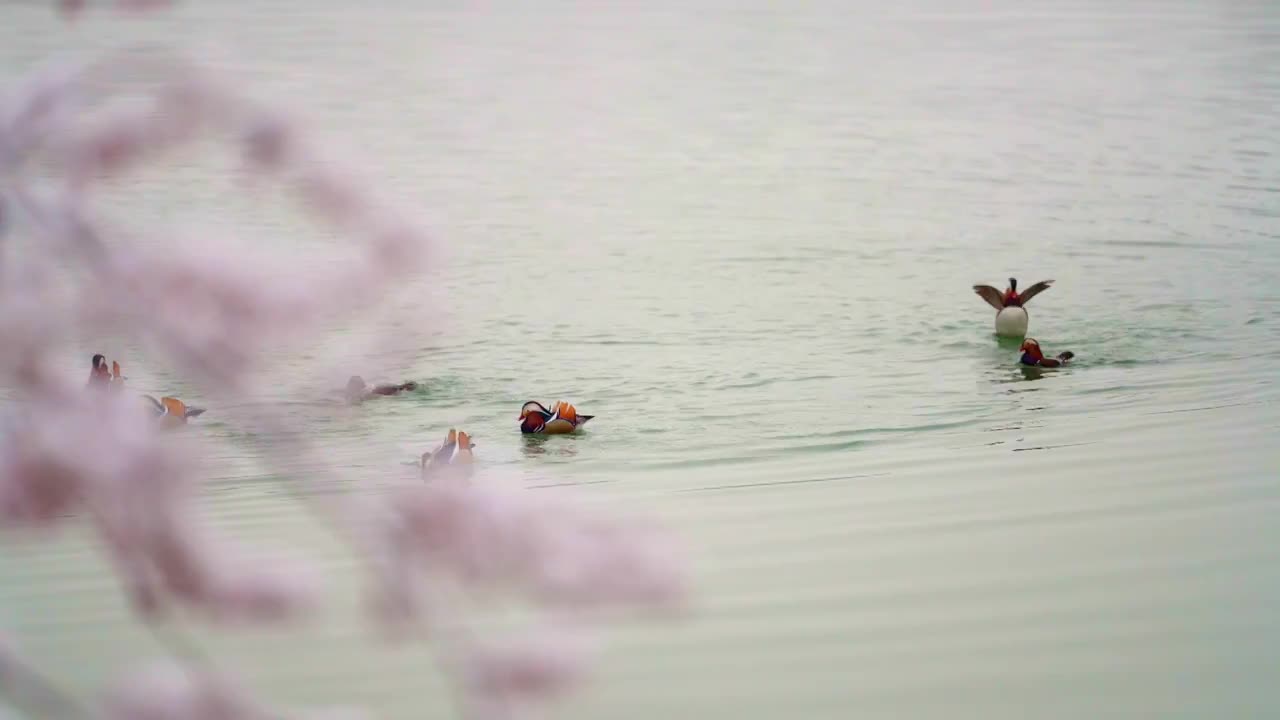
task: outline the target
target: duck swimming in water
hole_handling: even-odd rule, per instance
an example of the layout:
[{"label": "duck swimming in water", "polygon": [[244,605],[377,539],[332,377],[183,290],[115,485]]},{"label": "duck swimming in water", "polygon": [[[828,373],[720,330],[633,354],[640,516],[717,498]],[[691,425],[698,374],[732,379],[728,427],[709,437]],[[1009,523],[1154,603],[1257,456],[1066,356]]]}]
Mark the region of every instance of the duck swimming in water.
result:
[{"label": "duck swimming in water", "polygon": [[148,402],[156,417],[163,427],[173,427],[187,424],[188,419],[198,416],[204,413],[206,409],[188,406],[176,398],[166,396],[158,400],[150,395],[142,395]]},{"label": "duck swimming in water", "polygon": [[995,330],[997,335],[1007,337],[1024,337],[1027,333],[1029,317],[1024,305],[1038,294],[1049,288],[1054,281],[1050,280],[1038,282],[1029,287],[1023,293],[1017,293],[1017,278],[1009,278],[1009,287],[1003,294],[994,287],[987,285],[978,285],[972,286],[975,292],[998,311],[995,320]]},{"label": "duck swimming in water", "polygon": [[423,478],[445,468],[461,468],[472,465],[473,459],[472,450],[475,446],[467,433],[450,429],[446,439],[438,449],[423,454],[420,462]]},{"label": "duck swimming in water", "polygon": [[417,389],[417,382],[409,381],[395,385],[389,384],[383,384],[371,387],[359,376],[351,376],[344,391],[344,395],[349,403],[356,404],[378,396],[392,396],[404,391],[411,391]]},{"label": "duck swimming in water", "polygon": [[91,370],[88,379],[87,385],[92,386],[96,385],[103,386],[108,385],[111,380],[111,373],[107,366],[105,356],[101,354],[94,354],[91,360]]},{"label": "duck swimming in water", "polygon": [[[148,407],[160,421],[163,426],[186,424],[187,420],[205,413],[205,409],[197,407],[190,407],[176,398],[167,396],[157,399],[149,395],[143,395]],[[89,386],[108,387],[114,391],[122,390],[126,377],[122,375],[121,367],[118,361],[113,361],[108,372],[105,357],[99,353],[92,357],[92,366],[89,378]]]},{"label": "duck swimming in water", "polygon": [[113,361],[109,370],[103,354],[94,354],[91,360],[91,370],[86,384],[90,387],[111,387],[116,390],[121,388],[125,379],[122,375],[119,363]]},{"label": "duck swimming in water", "polygon": [[520,427],[522,434],[571,434],[595,416],[579,414],[573,405],[563,402],[557,402],[551,410],[535,401],[529,401],[523,405],[519,419],[521,423]]},{"label": "duck swimming in water", "polygon": [[1074,353],[1067,351],[1060,353],[1055,357],[1045,357],[1036,339],[1027,338],[1023,343],[1020,349],[1022,353],[1019,361],[1022,365],[1038,367],[1055,368],[1066,364],[1074,357]]}]

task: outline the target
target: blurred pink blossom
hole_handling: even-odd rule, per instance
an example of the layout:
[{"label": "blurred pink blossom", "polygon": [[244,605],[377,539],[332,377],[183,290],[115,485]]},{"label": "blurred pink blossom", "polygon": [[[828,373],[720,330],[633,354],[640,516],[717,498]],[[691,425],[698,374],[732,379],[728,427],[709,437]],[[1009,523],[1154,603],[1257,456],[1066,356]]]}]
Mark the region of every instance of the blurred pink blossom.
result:
[{"label": "blurred pink blossom", "polygon": [[678,603],[683,593],[683,580],[673,550],[662,546],[655,534],[640,525],[592,513],[561,498],[550,500],[528,493],[500,489],[486,484],[447,481],[407,488],[392,497],[386,529],[406,572],[442,573],[482,589],[503,589],[525,595],[539,601],[585,607],[614,605],[668,607]]},{"label": "blurred pink blossom", "polygon": [[265,708],[261,707],[236,684],[227,677],[167,663],[157,665],[138,672],[126,678],[107,693],[101,718],[105,720],[267,720],[275,716]]},{"label": "blurred pink blossom", "polygon": [[307,606],[315,582],[293,572],[273,567],[271,572],[246,571],[224,541],[207,536],[194,516],[191,495],[195,461],[173,437],[162,438],[150,410],[136,397],[126,393],[88,392],[49,388],[40,402],[24,407],[24,413],[11,421],[9,431],[0,442],[0,520],[6,526],[53,525],[76,513],[90,517],[137,607],[147,613],[159,611],[168,598],[204,609],[211,617],[276,619]]},{"label": "blurred pink blossom", "polygon": [[[0,383],[18,392],[0,426],[0,531],[29,532],[88,522],[141,619],[151,623],[175,609],[194,610],[207,620],[277,622],[302,616],[319,601],[319,580],[298,566],[246,560],[246,552],[202,523],[197,493],[207,452],[192,438],[160,431],[150,406],[131,392],[95,392],[50,372],[52,354],[88,332],[144,339],[211,398],[246,392],[286,342],[314,337],[325,324],[373,306],[399,283],[427,268],[431,247],[422,223],[387,199],[386,188],[338,162],[284,113],[258,102],[178,54],[152,50],[114,53],[89,64],[62,64],[38,71],[0,106],[0,239],[31,250],[24,257],[0,253]],[[678,609],[686,590],[678,555],[653,528],[575,504],[562,495],[505,489],[487,479],[446,473],[393,491],[368,514],[359,495],[295,495],[344,536],[371,563],[373,607],[384,621],[425,626],[471,709],[487,719],[512,715],[565,693],[587,673],[593,618],[585,611],[607,608]],[[172,152],[208,140],[226,143],[249,173],[278,184],[295,198],[301,211],[351,238],[339,262],[267,255],[252,245],[233,250],[230,238],[204,235],[194,244],[177,228],[134,228],[94,208],[98,190]],[[250,720],[295,716],[265,709],[216,668],[171,664],[132,676],[107,693],[98,713],[105,720]],[[285,414],[264,410],[244,424],[261,442],[267,467],[325,466],[293,486],[350,478],[326,449],[306,442]],[[522,639],[480,637],[468,631],[468,612],[488,598],[525,601],[536,611],[532,631]],[[126,11],[167,5],[153,0],[116,0],[101,4]],[[57,8],[71,18],[94,4],[62,0]],[[566,609],[576,620],[569,628],[547,622]],[[357,518],[374,521],[367,538],[353,531]],[[0,681],[13,664],[0,646]]]},{"label": "blurred pink blossom", "polygon": [[585,677],[591,660],[592,648],[587,640],[569,631],[562,630],[553,634],[544,633],[498,643],[483,643],[471,649],[466,658],[463,673],[473,711],[479,718],[494,719],[520,715],[532,708],[561,698]]},{"label": "blurred pink blossom", "polygon": [[100,720],[362,720],[365,715],[349,710],[328,710],[308,712],[297,712],[265,707],[234,679],[221,673],[167,663],[158,663],[129,674],[107,692],[99,716]]}]

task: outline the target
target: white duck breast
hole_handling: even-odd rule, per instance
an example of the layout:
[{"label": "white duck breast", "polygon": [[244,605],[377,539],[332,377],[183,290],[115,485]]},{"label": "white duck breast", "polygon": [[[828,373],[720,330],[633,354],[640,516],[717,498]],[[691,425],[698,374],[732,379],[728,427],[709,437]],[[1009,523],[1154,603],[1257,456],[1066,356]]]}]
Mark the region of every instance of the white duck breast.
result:
[{"label": "white duck breast", "polygon": [[995,331],[997,335],[1009,337],[1021,337],[1026,335],[1028,327],[1029,317],[1027,311],[1022,307],[1010,306],[1000,309],[995,318]]},{"label": "white duck breast", "polygon": [[[1017,290],[1017,278],[1009,278],[1009,290],[1004,293],[989,285],[974,285],[973,290],[986,302],[997,311],[995,322],[995,331],[998,336],[1013,337],[1024,337],[1028,330],[1029,316],[1024,306],[1033,298],[1051,286],[1054,281],[1048,280],[1037,282],[1019,294]],[[1010,301],[1009,306],[1004,302],[1007,297]]]}]

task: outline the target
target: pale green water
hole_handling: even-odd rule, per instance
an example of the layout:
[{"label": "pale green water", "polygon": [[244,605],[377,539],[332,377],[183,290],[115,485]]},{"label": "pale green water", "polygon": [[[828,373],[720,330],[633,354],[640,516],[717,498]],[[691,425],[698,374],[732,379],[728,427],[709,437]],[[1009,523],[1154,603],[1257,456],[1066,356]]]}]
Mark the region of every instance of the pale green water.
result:
[{"label": "pale green water", "polygon": [[[448,322],[402,374],[427,384],[417,397],[369,405],[346,422],[308,428],[319,438],[359,438],[383,449],[390,476],[455,424],[474,433],[485,465],[514,468],[532,484],[602,481],[587,492],[664,518],[685,538],[696,579],[696,614],[679,625],[635,625],[619,631],[596,683],[563,713],[584,718],[1264,717],[1279,714],[1280,450],[1280,290],[1280,9],[1269,3],[989,3],[922,0],[894,10],[876,4],[656,3],[604,10],[582,3],[488,3],[419,10],[404,2],[372,13],[340,2],[278,1],[253,7],[194,2],[169,19],[60,28],[40,4],[0,9],[0,69],[11,78],[56,49],[116,46],[133,39],[210,42],[264,93],[283,92],[324,131],[369,154],[383,174],[434,217],[450,263],[421,292]],[[307,703],[351,699],[393,718],[446,716],[448,707],[424,654],[376,648],[349,615],[350,594],[318,630],[264,640],[232,635],[204,642],[271,695]],[[0,558],[0,606],[7,626],[75,688],[94,687],[150,639],[128,623],[97,555],[70,539],[56,549],[12,551]],[[354,566],[258,476],[217,478],[209,502],[220,522],[248,536],[307,546],[350,584]],[[1029,380],[991,335],[991,314],[969,285],[1058,280],[1031,304],[1031,331],[1049,350],[1074,349],[1079,362],[1069,370]],[[181,189],[152,188],[123,207],[141,219],[189,214],[280,243],[309,242],[253,214],[233,224],[212,179],[192,170]],[[563,399],[599,416],[585,436],[524,442],[514,419],[521,401]],[[138,357],[130,365],[140,386],[196,392]],[[193,397],[211,408],[201,432],[238,439],[215,398]]]}]

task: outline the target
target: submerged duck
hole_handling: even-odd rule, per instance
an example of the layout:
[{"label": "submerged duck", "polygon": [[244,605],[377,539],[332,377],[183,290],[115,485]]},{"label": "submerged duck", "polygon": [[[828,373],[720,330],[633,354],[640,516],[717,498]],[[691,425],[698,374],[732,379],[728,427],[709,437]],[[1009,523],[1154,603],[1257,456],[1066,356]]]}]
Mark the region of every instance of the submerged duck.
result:
[{"label": "submerged duck", "polygon": [[349,403],[355,404],[374,397],[395,395],[404,391],[411,391],[417,389],[417,383],[412,381],[396,384],[385,384],[369,387],[361,376],[351,376],[344,391],[346,398]]},{"label": "submerged duck", "polygon": [[1023,343],[1020,349],[1022,353],[1019,361],[1022,365],[1051,368],[1059,367],[1067,363],[1074,357],[1074,353],[1067,351],[1060,353],[1055,357],[1045,357],[1036,339],[1027,338]]},{"label": "submerged duck", "polygon": [[595,416],[579,414],[573,405],[563,402],[557,402],[550,411],[535,400],[524,403],[519,417],[521,432],[525,434],[571,434]]},{"label": "submerged duck", "polygon": [[420,466],[424,477],[430,473],[446,467],[469,466],[473,461],[472,449],[475,445],[466,432],[450,429],[446,439],[437,450],[425,452],[421,457]]},{"label": "submerged duck", "polygon": [[150,404],[151,408],[162,426],[169,427],[187,424],[188,419],[204,414],[205,409],[197,407],[191,407],[176,398],[166,396],[158,400],[150,395],[142,395]]},{"label": "submerged duck", "polygon": [[1017,293],[1017,278],[1009,278],[1009,287],[1003,294],[994,287],[987,285],[978,285],[972,286],[975,292],[998,311],[995,320],[996,335],[1007,337],[1024,337],[1027,333],[1029,317],[1024,305],[1038,294],[1049,288],[1054,281],[1048,280],[1036,283],[1029,287],[1023,293]]}]

